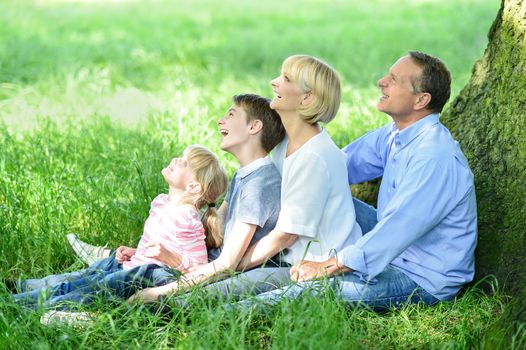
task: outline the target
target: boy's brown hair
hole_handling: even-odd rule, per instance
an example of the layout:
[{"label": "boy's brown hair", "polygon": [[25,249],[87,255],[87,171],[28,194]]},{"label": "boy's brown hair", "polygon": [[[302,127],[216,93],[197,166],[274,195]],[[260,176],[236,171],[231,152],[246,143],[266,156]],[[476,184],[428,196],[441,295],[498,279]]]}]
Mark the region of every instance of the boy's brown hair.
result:
[{"label": "boy's brown hair", "polygon": [[277,112],[270,108],[270,100],[261,96],[254,94],[241,94],[233,96],[233,101],[236,105],[241,107],[245,110],[247,117],[247,123],[254,120],[260,120],[263,124],[260,140],[262,146],[268,154],[285,136],[285,130],[281,121],[280,117]]}]

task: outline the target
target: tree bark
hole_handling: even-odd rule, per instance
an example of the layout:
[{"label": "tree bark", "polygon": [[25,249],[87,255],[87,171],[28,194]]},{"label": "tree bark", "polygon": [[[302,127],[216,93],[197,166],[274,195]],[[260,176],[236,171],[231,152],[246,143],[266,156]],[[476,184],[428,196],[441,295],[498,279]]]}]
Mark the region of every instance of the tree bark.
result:
[{"label": "tree bark", "polygon": [[[501,289],[512,296],[512,300],[500,325],[500,334],[514,334],[520,325],[526,322],[526,141],[526,0],[503,0],[498,14],[488,34],[489,43],[481,59],[475,63],[470,81],[440,118],[459,142],[468,159],[475,176],[479,224],[479,237],[476,255],[476,278],[480,279],[491,274],[496,276]],[[496,345],[496,339],[488,339],[489,344]]]}]

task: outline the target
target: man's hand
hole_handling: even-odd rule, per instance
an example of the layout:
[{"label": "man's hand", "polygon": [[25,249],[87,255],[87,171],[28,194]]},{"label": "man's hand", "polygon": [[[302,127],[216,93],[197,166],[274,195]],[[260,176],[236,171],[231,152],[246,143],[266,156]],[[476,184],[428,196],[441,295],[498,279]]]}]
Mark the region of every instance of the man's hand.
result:
[{"label": "man's hand", "polygon": [[134,248],[129,247],[125,246],[119,246],[116,251],[115,256],[116,260],[120,263],[124,262],[125,261],[129,261],[134,254],[136,253],[136,249]]},{"label": "man's hand", "polygon": [[303,260],[297,264],[292,267],[290,271],[291,279],[295,281],[299,282],[326,277],[330,277],[336,274],[346,272],[351,270],[343,265],[339,265],[336,259],[334,257],[322,262],[319,262]]},{"label": "man's hand", "polygon": [[139,291],[127,299],[127,303],[132,303],[139,302],[150,303],[159,302],[159,297],[163,294],[159,292],[159,288],[147,288]]},{"label": "man's hand", "polygon": [[164,247],[161,243],[157,242],[151,242],[145,246],[146,250],[144,255],[147,257],[156,259],[160,261],[164,264],[172,268],[176,268],[182,263],[182,259],[181,255],[175,252],[171,252]]}]

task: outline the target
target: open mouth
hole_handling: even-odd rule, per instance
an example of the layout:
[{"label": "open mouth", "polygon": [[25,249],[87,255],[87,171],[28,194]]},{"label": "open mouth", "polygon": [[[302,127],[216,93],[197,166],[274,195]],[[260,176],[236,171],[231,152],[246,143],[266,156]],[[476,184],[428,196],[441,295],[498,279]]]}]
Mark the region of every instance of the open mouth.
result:
[{"label": "open mouth", "polygon": [[229,132],[227,131],[229,130],[224,129],[220,129],[220,132],[222,136],[227,136]]}]

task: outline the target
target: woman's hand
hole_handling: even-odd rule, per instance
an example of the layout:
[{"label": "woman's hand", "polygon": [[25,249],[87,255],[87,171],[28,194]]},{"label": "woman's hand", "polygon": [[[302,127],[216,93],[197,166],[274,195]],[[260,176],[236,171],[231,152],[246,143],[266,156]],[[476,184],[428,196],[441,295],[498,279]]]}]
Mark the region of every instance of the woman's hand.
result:
[{"label": "woman's hand", "polygon": [[115,257],[118,262],[121,263],[125,261],[129,261],[134,254],[135,254],[137,249],[125,246],[119,246],[116,251]]},{"label": "woman's hand", "polygon": [[181,265],[182,261],[181,255],[175,252],[172,252],[166,249],[161,243],[157,242],[151,242],[145,246],[146,251],[144,255],[147,257],[156,259],[160,261],[164,264],[172,268],[176,268]]}]

